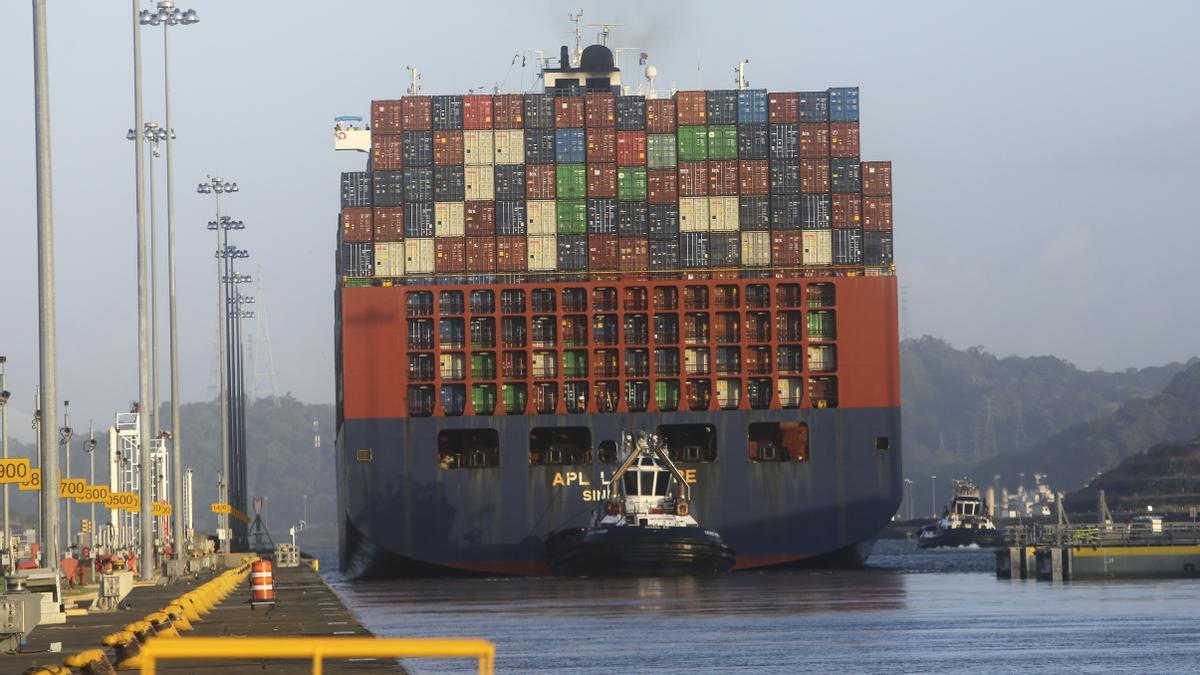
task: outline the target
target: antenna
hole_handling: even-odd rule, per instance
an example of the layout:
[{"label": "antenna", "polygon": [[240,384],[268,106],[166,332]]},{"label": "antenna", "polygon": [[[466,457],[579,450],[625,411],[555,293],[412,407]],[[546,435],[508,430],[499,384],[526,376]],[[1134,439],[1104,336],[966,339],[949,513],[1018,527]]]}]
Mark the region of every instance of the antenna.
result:
[{"label": "antenna", "polygon": [[610,28],[617,27],[622,27],[626,24],[616,23],[605,23],[592,23],[586,24],[590,27],[598,27],[602,29],[597,35],[600,44],[607,47],[610,34]]},{"label": "antenna", "polygon": [[411,66],[405,66],[410,75],[410,85],[407,91],[408,95],[418,95],[420,92],[420,86],[421,76],[419,71],[415,68]]},{"label": "antenna", "polygon": [[750,60],[746,59],[740,61],[737,65],[734,70],[736,76],[735,81],[738,90],[742,90],[747,88],[750,85],[745,76],[745,67],[749,64]]},{"label": "antenna", "polygon": [[575,14],[568,13],[568,19],[575,24],[574,32],[575,44],[574,56],[575,66],[578,66],[581,56],[582,49],[581,45],[582,41],[581,25],[581,21],[584,11],[581,9]]}]

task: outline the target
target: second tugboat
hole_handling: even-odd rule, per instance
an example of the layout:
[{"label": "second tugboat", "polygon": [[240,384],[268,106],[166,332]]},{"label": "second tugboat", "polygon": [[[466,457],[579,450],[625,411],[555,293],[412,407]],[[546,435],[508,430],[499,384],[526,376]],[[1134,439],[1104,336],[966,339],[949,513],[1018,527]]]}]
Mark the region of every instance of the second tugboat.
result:
[{"label": "second tugboat", "polygon": [[997,547],[1004,545],[1004,535],[1002,530],[997,529],[987,512],[987,505],[981,497],[978,487],[969,479],[955,480],[955,492],[941,519],[937,523],[925,526],[920,531],[918,539],[918,547],[924,549],[929,548],[977,546],[981,548]]},{"label": "second tugboat", "polygon": [[725,574],[731,570],[735,562],[735,554],[716,531],[704,529],[690,513],[688,484],[663,447],[659,436],[641,431],[636,440],[629,434],[623,436],[622,462],[608,483],[609,500],[596,512],[591,527],[562,530],[551,535],[546,543],[548,565],[554,574],[573,576],[663,576]]}]

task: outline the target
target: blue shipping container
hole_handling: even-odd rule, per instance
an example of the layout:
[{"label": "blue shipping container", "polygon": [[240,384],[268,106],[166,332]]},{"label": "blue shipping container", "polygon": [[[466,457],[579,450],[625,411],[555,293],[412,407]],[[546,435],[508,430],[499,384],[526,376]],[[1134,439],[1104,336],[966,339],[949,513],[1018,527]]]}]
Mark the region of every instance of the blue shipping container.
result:
[{"label": "blue shipping container", "polygon": [[402,157],[404,167],[433,166],[433,131],[404,131],[402,135]]},{"label": "blue shipping container", "polygon": [[347,242],[342,244],[341,255],[341,272],[342,276],[365,277],[374,276],[374,244],[370,242]]},{"label": "blue shipping container", "polygon": [[526,186],[525,165],[521,164],[496,165],[494,171],[495,200],[512,200],[525,199],[526,193]]},{"label": "blue shipping container", "polygon": [[679,212],[677,204],[654,204],[649,206],[648,221],[648,227],[649,237],[653,240],[666,240],[675,241],[679,233]]},{"label": "blue shipping container", "polygon": [[830,159],[831,183],[831,190],[835,193],[856,193],[861,191],[861,165],[858,157],[836,157]]},{"label": "blue shipping container", "polygon": [[463,166],[439,166],[434,168],[434,201],[463,201],[465,197],[465,175]]},{"label": "blue shipping container", "polygon": [[500,200],[495,202],[496,212],[495,210],[497,234],[501,236],[525,236],[527,232],[527,224],[526,217],[527,213],[526,202],[522,200]]},{"label": "blue shipping container", "polygon": [[403,171],[378,171],[373,173],[373,206],[400,206],[403,202],[404,190]]},{"label": "blue shipping container", "polygon": [[617,234],[618,213],[617,200],[610,198],[594,198],[586,200],[588,235],[606,235]]},{"label": "blue shipping container", "polygon": [[726,125],[738,123],[739,101],[738,90],[707,90],[706,95],[706,103],[707,125]]},{"label": "blue shipping container", "polygon": [[660,270],[667,271],[679,269],[679,241],[677,237],[669,239],[657,240],[652,239],[649,243],[649,260],[651,270]]},{"label": "blue shipping container", "polygon": [[739,201],[739,226],[741,230],[766,230],[770,228],[771,220],[771,207],[770,198],[766,196],[742,196]]},{"label": "blue shipping container", "polygon": [[680,235],[679,257],[682,268],[703,268],[709,266],[710,242],[710,235],[706,232],[687,232]]},{"label": "blue shipping container", "polygon": [[770,139],[768,124],[739,124],[737,129],[738,141],[738,151],[739,159],[748,160],[756,160],[769,159]]},{"label": "blue shipping container", "polygon": [[440,95],[432,97],[432,126],[434,130],[459,130],[463,128],[463,99],[461,95]]},{"label": "blue shipping container", "polygon": [[768,119],[768,92],[764,89],[744,89],[738,91],[738,124],[751,124],[766,123]]},{"label": "blue shipping container", "polygon": [[556,129],[555,160],[559,164],[568,163],[581,164],[585,162],[586,146],[584,129],[578,128]]},{"label": "blue shipping container", "polygon": [[806,194],[801,196],[802,228],[807,230],[820,229],[829,229],[831,225],[831,198],[829,194]]},{"label": "blue shipping container", "polygon": [[833,264],[838,265],[855,265],[862,264],[862,229],[832,229],[832,246]]},{"label": "blue shipping container", "polygon": [[799,118],[801,123],[829,122],[829,104],[830,98],[828,92],[799,92]]},{"label": "blue shipping container", "polygon": [[623,201],[618,203],[618,235],[626,237],[648,236],[648,206],[646,202],[640,201]]},{"label": "blue shipping container", "polygon": [[797,124],[771,124],[770,129],[770,159],[788,159],[793,160],[799,158],[799,129]]},{"label": "blue shipping container", "polygon": [[588,252],[587,237],[583,235],[559,235],[557,239],[558,251],[558,270],[576,271],[588,270]]},{"label": "blue shipping container", "polygon": [[434,198],[434,172],[433,167],[413,167],[404,171],[404,202],[432,202]]},{"label": "blue shipping container", "polygon": [[352,207],[367,207],[372,206],[372,182],[371,173],[364,171],[341,172],[341,204],[343,208]]},{"label": "blue shipping container", "polygon": [[877,266],[890,265],[894,260],[892,232],[870,231],[865,231],[863,241],[863,263],[868,266]]},{"label": "blue shipping container", "polygon": [[524,126],[526,130],[535,129],[554,129],[554,94],[538,93],[540,94],[526,94],[524,98]]},{"label": "blue shipping container", "polygon": [[771,195],[782,194],[799,194],[801,183],[800,176],[800,163],[796,160],[770,159],[769,164],[769,190]]},{"label": "blue shipping container", "polygon": [[828,89],[829,99],[829,120],[835,122],[852,122],[859,121],[859,87],[842,87],[840,88],[832,88]]},{"label": "blue shipping container", "polygon": [[527,164],[555,164],[556,146],[556,134],[553,128],[525,129],[525,160]]},{"label": "blue shipping container", "polygon": [[421,202],[413,203],[405,203],[404,210],[404,234],[406,238],[425,238],[434,236],[433,207],[432,202]]},{"label": "blue shipping container", "polygon": [[780,230],[800,230],[802,220],[801,215],[801,201],[799,195],[772,195],[770,199],[771,219],[771,229]]}]

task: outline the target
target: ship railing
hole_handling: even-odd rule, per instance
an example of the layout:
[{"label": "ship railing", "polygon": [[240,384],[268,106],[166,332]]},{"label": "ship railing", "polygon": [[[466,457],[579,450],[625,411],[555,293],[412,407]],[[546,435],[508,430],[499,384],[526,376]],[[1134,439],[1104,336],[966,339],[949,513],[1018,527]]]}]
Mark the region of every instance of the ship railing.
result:
[{"label": "ship railing", "polygon": [[1200,545],[1200,523],[1161,523],[1161,530],[1156,530],[1148,523],[1123,523],[1062,525],[1033,523],[1028,525],[1011,526],[1005,529],[1006,544],[1012,546],[1065,545],[1092,547],[1122,546],[1183,545]]},{"label": "ship railing", "polygon": [[140,672],[146,675],[155,675],[160,662],[185,659],[192,660],[226,661],[236,659],[304,659],[312,662],[312,673],[322,673],[324,659],[475,658],[480,675],[494,674],[495,646],[486,640],[467,638],[306,637],[256,637],[231,639],[222,637],[192,637],[172,640],[160,639],[146,641],[140,653]]}]

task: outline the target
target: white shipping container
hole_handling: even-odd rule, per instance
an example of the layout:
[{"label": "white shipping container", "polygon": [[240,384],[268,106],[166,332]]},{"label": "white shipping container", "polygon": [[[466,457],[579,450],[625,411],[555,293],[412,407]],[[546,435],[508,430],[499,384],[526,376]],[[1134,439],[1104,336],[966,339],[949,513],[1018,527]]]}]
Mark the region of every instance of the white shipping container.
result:
[{"label": "white shipping container", "polygon": [[746,267],[769,266],[771,262],[771,244],[769,231],[743,231],[741,235],[741,264]]},{"label": "white shipping container", "polygon": [[433,238],[410,238],[403,241],[404,251],[404,266],[408,274],[432,273],[435,268],[435,247]]},{"label": "white shipping container", "polygon": [[442,379],[455,380],[461,380],[465,378],[466,365],[464,353],[440,354],[440,375]]},{"label": "white shipping container", "polygon": [[527,235],[554,235],[557,231],[557,213],[555,200],[530,200],[526,202]]},{"label": "white shipping container", "polygon": [[469,130],[464,132],[464,164],[469,165],[488,165],[494,163],[494,139],[492,130]]},{"label": "white shipping container", "polygon": [[822,230],[814,231],[810,230],[802,232],[802,244],[803,248],[802,261],[803,265],[832,265],[832,234],[830,230]]},{"label": "white shipping container", "polygon": [[684,197],[679,199],[679,218],[680,232],[701,232],[708,231],[710,227],[709,210],[709,202],[707,197]]},{"label": "white shipping container", "polygon": [[710,227],[710,231],[737,231],[739,227],[739,198],[735,196],[721,196],[719,197],[709,197],[708,202]]},{"label": "white shipping container", "polygon": [[739,380],[733,380],[719,379],[717,382],[717,389],[718,405],[723,408],[736,408],[740,402],[741,389]]},{"label": "white shipping container", "polygon": [[434,205],[435,237],[459,237],[464,236],[465,222],[464,204],[460,202],[436,202]]},{"label": "white shipping container", "polygon": [[557,265],[558,256],[557,235],[544,235],[542,236],[527,236],[528,270],[533,271],[541,271],[554,270]]},{"label": "white shipping container", "polygon": [[404,276],[405,262],[405,247],[403,242],[386,242],[375,244],[375,277],[397,277]]},{"label": "white shipping container", "polygon": [[801,405],[805,388],[805,383],[803,378],[795,377],[780,377],[777,383],[777,392],[780,405],[784,407],[798,407]]},{"label": "white shipping container", "polygon": [[492,201],[495,197],[494,184],[495,180],[494,173],[494,166],[489,165],[485,166],[466,166],[464,170],[465,190],[465,200],[485,200]]},{"label": "white shipping container", "polygon": [[498,130],[494,132],[495,164],[523,164],[525,160],[524,131],[520,129],[513,130]]}]

